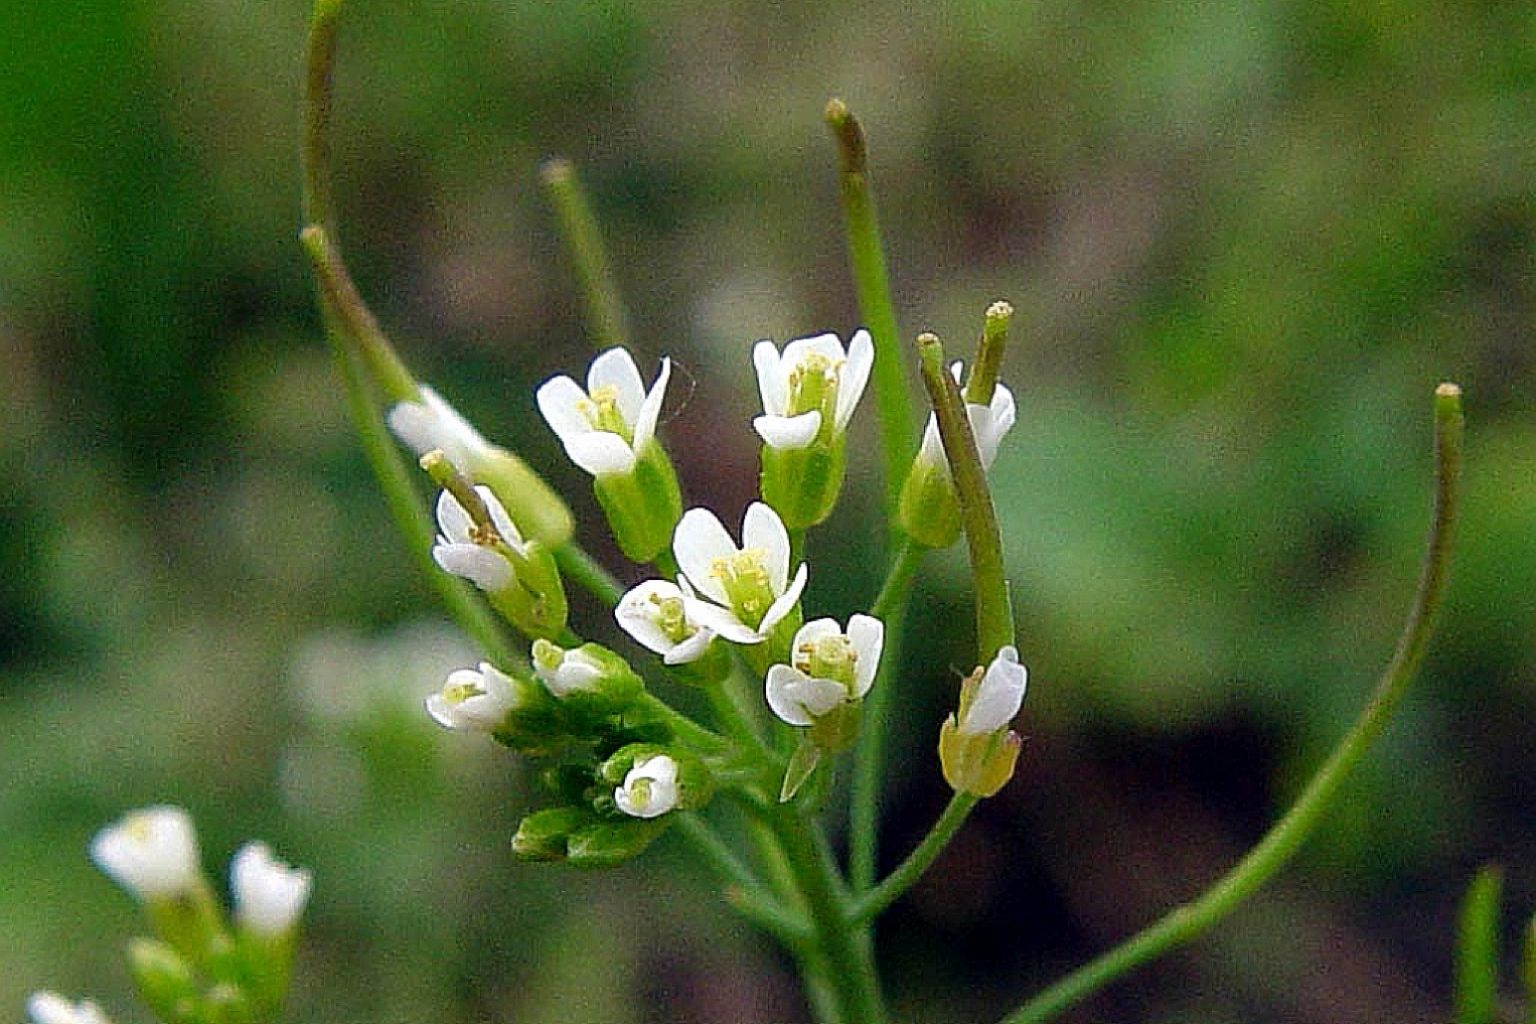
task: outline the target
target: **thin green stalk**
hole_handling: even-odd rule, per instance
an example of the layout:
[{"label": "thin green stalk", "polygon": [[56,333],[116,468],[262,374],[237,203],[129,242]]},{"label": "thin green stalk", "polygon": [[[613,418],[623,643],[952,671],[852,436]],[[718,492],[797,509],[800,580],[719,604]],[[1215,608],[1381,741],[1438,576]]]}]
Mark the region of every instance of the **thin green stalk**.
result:
[{"label": "thin green stalk", "polygon": [[905,627],[905,616],[913,575],[923,559],[924,549],[907,538],[902,539],[870,613],[885,623],[885,643],[876,679],[863,705],[858,744],[854,755],[850,810],[850,883],[856,893],[869,888],[874,882],[877,867],[879,806],[884,779],[884,751]]},{"label": "thin green stalk", "polygon": [[832,989],[841,1020],[848,1024],[882,1024],[885,1018],[871,947],[861,929],[849,926],[849,900],[832,857],[818,829],[791,804],[775,807],[767,819],[811,918],[817,950],[825,962],[824,980]]},{"label": "thin green stalk", "polygon": [[1465,894],[1460,915],[1455,984],[1455,1024],[1493,1024],[1495,1019],[1499,967],[1498,930],[1503,878],[1502,870],[1490,864],[1479,871]]},{"label": "thin green stalk", "polygon": [[868,176],[867,146],[862,127],[844,102],[834,98],[827,103],[824,116],[838,148],[840,193],[845,219],[850,262],[860,314],[874,344],[873,376],[879,417],[887,521],[894,529],[903,481],[916,444],[916,428],[911,407],[900,339],[879,226]]},{"label": "thin green stalk", "polygon": [[1433,631],[1433,620],[1441,602],[1449,569],[1452,539],[1458,504],[1463,426],[1459,387],[1442,383],[1435,393],[1436,476],[1435,511],[1417,593],[1398,645],[1366,708],[1290,809],[1232,870],[1194,901],[1176,909],[1128,941],[1073,972],[1004,1018],[1001,1024],[1038,1024],[1051,1018],[1136,967],[1202,934],[1252,895],[1292,857],[1319,822],[1347,778],[1391,718],[1421,662]]},{"label": "thin green stalk", "polygon": [[702,750],[710,750],[723,751],[731,746],[730,741],[699,724],[683,713],[678,711],[654,695],[646,692],[637,699],[637,703],[668,724],[681,737],[687,740]]},{"label": "thin green stalk", "polygon": [[942,344],[934,334],[924,333],[917,338],[923,382],[928,391],[956,491],[967,542],[976,597],[978,664],[988,665],[1001,647],[1014,643],[1014,627],[999,529],[982,462],[958,386],[945,368]]},{"label": "thin green stalk", "polygon": [[912,886],[931,865],[964,823],[969,814],[979,800],[976,796],[964,793],[955,793],[944,811],[920,843],[897,868],[874,888],[855,900],[851,921],[857,924],[871,921]]},{"label": "thin green stalk", "polygon": [[627,317],[596,220],[572,162],[558,158],[547,161],[540,172],[556,214],[586,300],[588,323],[596,348],[601,349],[628,345]]},{"label": "thin green stalk", "polygon": [[616,607],[624,592],[622,584],[605,568],[574,542],[568,542],[555,549],[554,554],[558,566],[564,576],[591,594],[610,608]]},{"label": "thin green stalk", "polygon": [[810,926],[803,918],[780,905],[746,864],[740,860],[706,820],[693,813],[682,813],[674,825],[727,886],[725,896],[727,903],[753,923],[767,931],[791,950],[804,950],[811,935]]},{"label": "thin green stalk", "polygon": [[1532,916],[1525,929],[1523,955],[1521,969],[1521,977],[1527,1004],[1527,1024],[1536,1024],[1536,915]]}]

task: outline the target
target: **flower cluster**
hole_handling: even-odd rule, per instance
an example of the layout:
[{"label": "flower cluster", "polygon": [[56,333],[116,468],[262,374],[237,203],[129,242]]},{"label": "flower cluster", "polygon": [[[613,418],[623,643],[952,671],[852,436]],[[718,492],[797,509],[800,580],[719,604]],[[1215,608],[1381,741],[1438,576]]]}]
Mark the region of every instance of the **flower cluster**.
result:
[{"label": "flower cluster", "polygon": [[[154,936],[133,939],[128,948],[130,965],[141,996],[161,1020],[258,1020],[272,1017],[286,992],[297,927],[311,889],[310,872],[280,862],[265,843],[249,842],[237,852],[229,867],[233,914],[227,920],[203,871],[194,825],[185,809],[162,805],[131,812],[96,835],[88,850],[98,867],[144,905]],[[27,1004],[33,1024],[108,1024],[108,1017],[90,1000],[73,1003],[53,992],[37,992]]]}]

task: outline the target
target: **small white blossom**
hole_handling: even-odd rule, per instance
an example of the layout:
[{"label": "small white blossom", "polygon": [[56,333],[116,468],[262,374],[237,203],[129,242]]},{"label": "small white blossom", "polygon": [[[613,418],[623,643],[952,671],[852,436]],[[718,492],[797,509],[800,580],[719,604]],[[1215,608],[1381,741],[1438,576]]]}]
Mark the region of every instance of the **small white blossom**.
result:
[{"label": "small white blossom", "polygon": [[736,546],[715,513],[703,508],[691,509],[683,515],[674,532],[673,547],[679,566],[694,590],[709,600],[697,599],[687,602],[688,614],[700,625],[734,643],[755,643],[763,640],[796,605],[805,586],[808,570],[803,562],[789,580],[790,543],[787,531],[777,512],[763,502],[753,502],[744,515],[741,547]]},{"label": "small white blossom", "polygon": [[110,1020],[93,1001],[85,1000],[73,1004],[63,997],[51,991],[40,991],[32,994],[27,1003],[27,1012],[33,1024],[111,1024]]},{"label": "small white blossom", "polygon": [[610,669],[588,651],[581,648],[567,650],[547,641],[537,640],[532,649],[532,661],[535,672],[554,696],[561,698],[578,691],[592,692],[597,689],[601,680]]},{"label": "small white blossom", "polygon": [[[991,402],[987,405],[966,402],[966,411],[977,446],[983,469],[989,469],[996,456],[1002,441],[1014,424],[1016,416],[1016,408],[1013,393],[999,381],[995,386]],[[935,416],[930,412],[918,458],[941,469],[948,475],[949,468]],[[958,361],[951,366],[952,377],[959,383],[964,365]]]},{"label": "small white blossom", "polygon": [[439,449],[461,473],[473,478],[475,464],[486,461],[494,450],[493,446],[455,410],[429,387],[420,385],[420,401],[397,402],[389,411],[387,421],[392,432],[419,457]]},{"label": "small white blossom", "polygon": [[662,656],[665,664],[678,665],[692,662],[703,656],[714,634],[690,614],[699,602],[686,577],[680,576],[677,584],[661,580],[648,580],[634,587],[622,597],[615,610],[615,617],[619,626],[634,639],[651,651]]},{"label": "small white blossom", "polygon": [[1028,672],[1025,666],[1019,662],[1017,649],[1012,644],[1001,648],[987,668],[958,724],[959,733],[970,735],[979,735],[994,732],[1005,727],[1019,711],[1026,692]]},{"label": "small white blossom", "polygon": [[776,664],[769,669],[765,686],[766,698],[771,708],[780,719],[793,726],[807,727],[842,703],[860,699],[867,694],[874,681],[883,644],[883,622],[871,616],[856,613],[850,619],[845,633],[832,618],[817,619],[803,625],[796,633],[791,650],[792,664]]},{"label": "small white blossom", "polygon": [[467,732],[493,732],[505,722],[507,714],[516,703],[512,679],[487,662],[481,662],[478,669],[458,669],[449,674],[440,691],[427,697],[425,705],[430,716],[444,727]]},{"label": "small white blossom", "polygon": [[675,759],[666,755],[657,755],[637,760],[626,775],[623,785],[615,788],[613,796],[618,807],[624,814],[639,818],[654,818],[674,809],[678,801],[677,777],[678,767]]},{"label": "small white blossom", "polygon": [[248,842],[238,851],[231,863],[231,888],[234,900],[236,921],[251,931],[264,936],[279,936],[292,929],[303,910],[311,889],[311,876],[307,870],[294,868],[276,859],[267,845],[261,842]]},{"label": "small white blossom", "polygon": [[189,815],[181,808],[161,805],[133,812],[97,833],[89,848],[90,856],[97,866],[132,894],[142,899],[179,896],[195,891],[201,882],[201,867],[194,827]]},{"label": "small white blossom", "polygon": [[[475,542],[476,528],[471,516],[451,493],[445,490],[440,493],[436,510],[439,532],[431,557],[446,571],[469,580],[482,590],[493,593],[504,590],[513,584],[515,578],[512,564],[495,549]],[[522,552],[524,540],[501,503],[487,487],[479,485],[475,489],[487,507],[492,521],[501,537],[513,550]]]},{"label": "small white blossom", "polygon": [[807,448],[823,430],[827,416],[831,418],[830,432],[843,433],[867,384],[873,363],[873,347],[869,333],[861,329],[852,336],[846,354],[838,335],[831,333],[789,341],[781,354],[771,341],[759,341],[752,353],[765,414],[754,419],[754,427],[767,445],[782,449]]},{"label": "small white blossom", "polygon": [[671,370],[670,358],[663,358],[659,374],[647,393],[633,358],[620,346],[601,353],[590,366],[585,390],[569,376],[560,375],[545,382],[537,391],[537,404],[544,418],[560,439],[573,463],[594,476],[629,473],[653,437]]}]

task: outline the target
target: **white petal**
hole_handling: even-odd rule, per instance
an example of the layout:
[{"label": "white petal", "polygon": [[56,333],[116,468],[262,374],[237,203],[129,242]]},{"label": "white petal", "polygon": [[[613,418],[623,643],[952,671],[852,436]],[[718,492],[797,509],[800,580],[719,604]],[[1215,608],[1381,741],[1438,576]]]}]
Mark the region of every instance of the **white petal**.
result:
[{"label": "white petal", "polygon": [[194,827],[189,815],[181,808],[161,805],[133,812],[97,833],[90,846],[90,856],[97,866],[131,893],[141,898],[183,895],[192,891],[201,880],[201,869]]},{"label": "white petal", "polygon": [[671,373],[671,361],[669,357],[664,357],[661,362],[661,368],[656,379],[640,407],[633,429],[633,448],[636,453],[640,453],[654,435]]},{"label": "white petal", "polygon": [[449,542],[455,544],[464,544],[471,543],[470,537],[473,521],[457,499],[448,490],[442,490],[439,495],[436,507],[436,516],[440,533]]},{"label": "white petal", "polygon": [[779,515],[768,505],[760,501],[751,503],[744,516],[742,531],[742,546],[744,550],[761,549],[771,588],[775,595],[782,594],[788,577],[790,546],[788,533]]},{"label": "white petal", "polygon": [[40,991],[32,994],[27,1003],[27,1011],[34,1024],[112,1024],[96,1004],[87,999],[72,1005],[68,1000],[54,992]]},{"label": "white petal", "polygon": [[819,410],[813,410],[793,417],[786,417],[775,415],[765,415],[754,418],[753,426],[765,443],[774,448],[785,450],[797,450],[809,446],[820,430],[821,414]]},{"label": "white petal", "polygon": [[980,734],[993,732],[1006,726],[1019,711],[1027,688],[1027,668],[1018,661],[1017,649],[1012,646],[1004,646],[999,652],[987,669],[963,720],[960,724],[960,731],[969,734]]},{"label": "white petal", "polygon": [[310,893],[311,879],[309,871],[293,868],[277,859],[265,843],[249,842],[240,849],[231,862],[231,886],[236,908],[236,919],[240,924],[261,935],[274,936],[283,934],[293,927],[301,913]]},{"label": "white petal", "polygon": [[616,404],[626,424],[632,428],[637,421],[645,395],[643,382],[633,358],[627,350],[621,347],[613,347],[600,354],[592,363],[588,375],[588,394],[595,394],[603,387],[612,387],[616,394]]},{"label": "white petal", "polygon": [[508,544],[521,553],[524,543],[520,532],[497,496],[486,485],[477,485],[476,491],[486,505],[492,521],[498,532]]},{"label": "white petal", "polygon": [[808,355],[817,354],[834,366],[843,363],[845,359],[844,347],[838,335],[834,333],[827,333],[793,340],[785,346],[782,357],[785,379]]},{"label": "white petal", "polygon": [[780,719],[793,726],[809,726],[814,724],[814,718],[825,714],[844,701],[847,695],[845,688],[838,682],[810,677],[788,665],[777,664],[770,667],[765,683],[765,695],[770,707]]},{"label": "white petal", "polygon": [[492,550],[478,545],[453,543],[435,545],[432,551],[433,560],[445,571],[469,580],[482,590],[492,593],[503,591],[514,582],[515,577],[511,566],[504,557]]},{"label": "white petal", "polygon": [[801,562],[794,579],[785,591],[769,608],[758,627],[760,633],[766,636],[782,620],[790,613],[798,602],[807,580],[808,570],[806,563]]},{"label": "white petal", "polygon": [[640,776],[669,786],[676,780],[678,768],[676,761],[672,757],[662,754],[635,761],[632,771],[638,772]]},{"label": "white petal", "polygon": [[741,644],[751,644],[761,642],[764,638],[763,634],[742,623],[733,612],[718,605],[703,601],[696,601],[688,605],[688,617],[698,623],[701,627],[718,635],[729,642]]},{"label": "white petal", "polygon": [[397,403],[389,412],[387,419],[390,430],[419,456],[434,450],[442,450],[448,459],[462,472],[473,476],[473,464],[487,455],[491,446],[457,411],[429,387],[422,384],[419,388],[420,401]]},{"label": "white petal", "polygon": [[563,374],[550,379],[540,386],[536,394],[536,402],[541,413],[550,427],[565,444],[572,438],[590,432],[592,428],[591,423],[581,411],[581,404],[588,400],[587,395],[573,379]]},{"label": "white petal", "polygon": [[935,415],[930,413],[925,428],[918,457],[921,461],[931,466],[941,467],[948,476],[948,465],[938,428]]},{"label": "white petal", "polygon": [[874,352],[871,336],[867,330],[859,329],[850,341],[847,361],[840,374],[836,407],[835,424],[838,430],[845,430],[868,382],[873,364]]},{"label": "white petal", "polygon": [[752,356],[764,412],[769,415],[781,415],[787,410],[788,396],[787,383],[778,350],[771,340],[761,340],[754,347]]},{"label": "white petal", "polygon": [[648,580],[631,589],[620,600],[615,610],[615,617],[619,626],[635,640],[654,653],[666,655],[677,645],[662,629],[654,616],[658,601],[683,600],[683,594],[678,587],[664,580]]},{"label": "white petal", "polygon": [[1013,426],[1016,418],[1016,407],[1013,394],[1007,387],[999,383],[994,392],[993,399],[989,406],[990,422],[985,437],[978,433],[978,440],[984,468],[989,468],[994,460],[1002,441]]},{"label": "white petal", "polygon": [[679,643],[664,655],[663,660],[666,665],[677,665],[690,663],[703,656],[715,634],[711,630],[701,627],[691,636]]},{"label": "white petal", "polygon": [[674,531],[673,550],[679,566],[694,588],[719,604],[729,604],[729,598],[722,584],[712,573],[714,559],[730,557],[740,552],[716,515],[710,510],[701,507],[690,509],[684,513]]},{"label": "white petal", "polygon": [[797,650],[803,646],[813,645],[820,640],[832,636],[837,636],[843,633],[842,627],[833,619],[829,617],[824,617],[804,623],[797,631],[793,639],[792,648]]},{"label": "white petal", "polygon": [[613,474],[626,474],[633,470],[636,461],[634,452],[620,435],[604,431],[594,431],[565,440],[565,449],[572,462],[593,476],[601,476]]},{"label": "white petal", "polygon": [[856,614],[850,618],[847,631],[847,637],[856,655],[854,696],[860,698],[866,695],[872,686],[878,667],[883,645],[884,626],[881,620],[872,616]]}]

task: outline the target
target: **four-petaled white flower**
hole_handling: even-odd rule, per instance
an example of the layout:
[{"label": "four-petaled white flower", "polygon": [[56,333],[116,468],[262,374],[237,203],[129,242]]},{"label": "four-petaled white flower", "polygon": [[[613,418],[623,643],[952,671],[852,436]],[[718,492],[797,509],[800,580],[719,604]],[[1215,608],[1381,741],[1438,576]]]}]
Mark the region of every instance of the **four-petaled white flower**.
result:
[{"label": "four-petaled white flower", "polygon": [[425,698],[426,710],[435,721],[448,728],[462,731],[490,733],[501,727],[516,701],[512,679],[487,662],[481,662],[478,669],[458,669],[449,674],[440,691]]},{"label": "four-petaled white flower", "polygon": [[311,876],[307,870],[294,868],[278,860],[265,843],[254,841],[243,845],[231,862],[231,885],[237,922],[254,933],[270,937],[279,936],[291,930],[302,912],[310,892]]},{"label": "four-petaled white flower", "polygon": [[420,400],[396,403],[389,411],[387,421],[392,432],[419,457],[439,449],[461,473],[471,477],[475,476],[475,464],[487,461],[494,450],[492,445],[450,405],[428,386],[419,385]]},{"label": "four-petaled white flower", "polygon": [[883,644],[883,622],[871,616],[856,613],[850,619],[845,633],[832,618],[818,619],[803,625],[796,633],[791,650],[792,664],[775,664],[769,669],[765,687],[767,702],[778,717],[792,726],[809,726],[841,704],[860,699],[869,691],[875,677]]},{"label": "four-petaled white flower", "polygon": [[789,575],[790,541],[782,519],[769,505],[755,501],[744,514],[741,547],[736,546],[715,513],[703,508],[691,509],[683,515],[674,532],[673,550],[685,578],[703,598],[687,602],[688,613],[695,622],[734,643],[755,643],[765,639],[795,606],[805,586],[808,569],[802,561],[791,582]]},{"label": "four-petaled white flower", "polygon": [[1007,726],[1020,709],[1026,691],[1028,674],[1026,668],[1019,660],[1016,647],[1010,645],[1000,648],[977,685],[958,723],[958,732],[968,735],[980,735],[994,732]]},{"label": "four-petaled white flower", "polygon": [[[1015,396],[1000,382],[995,385],[992,399],[988,405],[966,402],[966,410],[983,468],[989,469],[997,454],[1002,440],[1013,426],[1016,418]],[[930,413],[926,426],[918,458],[939,468],[948,476],[949,467],[935,416]],[[961,378],[963,364],[957,360],[951,367],[951,374],[958,383]]]},{"label": "four-petaled white flower", "polygon": [[96,834],[89,848],[90,856],[97,866],[132,894],[141,899],[181,896],[193,892],[202,884],[201,867],[194,826],[186,811],[178,807],[161,805],[132,812]]},{"label": "four-petaled white flower", "polygon": [[781,354],[770,340],[759,341],[752,352],[764,413],[753,420],[754,427],[767,445],[785,450],[809,447],[818,436],[844,432],[869,379],[874,356],[870,334],[861,328],[851,339],[846,354],[838,335],[831,333],[789,341]]},{"label": "four-petaled white flower", "polygon": [[680,575],[677,585],[660,579],[646,581],[633,588],[622,597],[615,610],[615,617],[620,627],[633,638],[652,652],[662,655],[665,665],[680,665],[695,661],[705,653],[714,634],[691,614],[700,603],[686,577]]},{"label": "four-petaled white flower", "polygon": [[27,1003],[27,1012],[33,1024],[111,1024],[110,1018],[93,1002],[87,999],[73,1004],[55,992],[39,990],[31,995]]},{"label": "four-petaled white flower", "polygon": [[556,644],[540,639],[533,644],[531,658],[535,672],[554,696],[563,698],[574,692],[591,692],[597,690],[604,677],[612,669],[583,648],[565,649]]},{"label": "four-petaled white flower", "polygon": [[[516,580],[513,567],[506,557],[493,548],[476,541],[485,539],[469,514],[449,490],[440,493],[436,509],[439,532],[431,556],[446,571],[469,580],[482,590],[493,593],[505,590]],[[501,503],[487,487],[480,485],[474,489],[484,502],[497,532],[510,548],[520,552],[524,546],[524,540]]]},{"label": "four-petaled white flower", "polygon": [[660,372],[647,393],[633,358],[620,346],[601,353],[589,368],[586,390],[565,374],[546,381],[537,391],[537,406],[575,464],[593,476],[630,473],[655,434],[656,425],[671,370],[670,358],[662,358]]},{"label": "four-petaled white flower", "polygon": [[678,801],[677,777],[678,765],[672,757],[663,754],[637,760],[625,777],[623,785],[615,788],[613,796],[618,807],[624,814],[639,818],[655,818],[675,808]]}]

